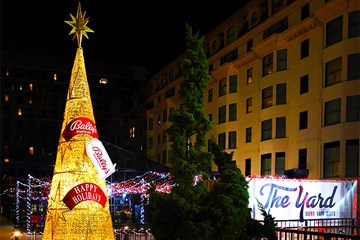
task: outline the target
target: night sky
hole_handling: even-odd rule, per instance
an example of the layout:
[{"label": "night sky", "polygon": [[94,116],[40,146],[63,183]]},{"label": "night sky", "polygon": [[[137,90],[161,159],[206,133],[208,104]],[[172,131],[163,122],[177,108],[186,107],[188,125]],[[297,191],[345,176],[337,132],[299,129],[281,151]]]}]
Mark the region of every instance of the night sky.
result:
[{"label": "night sky", "polygon": [[[214,1],[198,0],[167,1],[161,0],[134,0],[130,1],[116,0],[86,0],[81,2],[82,9],[90,19],[88,25],[95,33],[88,33],[90,40],[83,38],[83,44],[85,59],[106,62],[140,65],[148,67],[150,72],[155,73],[175,58],[185,50],[184,27],[186,22],[202,34],[206,34],[238,10],[247,0],[229,0],[213,2]],[[43,0],[27,1],[1,0],[1,50],[9,50],[58,56],[72,59],[75,54],[75,50],[77,46],[76,40],[72,41],[72,36],[68,35],[71,29],[63,20],[71,20],[70,13],[76,16],[78,1],[65,0],[47,1]]]}]

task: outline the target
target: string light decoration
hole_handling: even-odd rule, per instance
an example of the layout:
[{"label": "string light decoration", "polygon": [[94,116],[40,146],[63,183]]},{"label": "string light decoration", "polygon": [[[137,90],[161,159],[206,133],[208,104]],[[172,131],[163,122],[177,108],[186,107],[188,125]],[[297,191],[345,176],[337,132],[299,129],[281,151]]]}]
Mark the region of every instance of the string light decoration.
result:
[{"label": "string light decoration", "polygon": [[86,32],[93,32],[86,25],[89,20],[82,12],[80,2],[79,4],[76,17],[70,14],[72,21],[65,21],[73,27],[70,33],[76,35],[78,42],[78,46],[71,74],[61,132],[54,169],[51,188],[49,196],[44,232],[42,239],[45,240],[75,240],[79,239],[94,240],[112,240],[115,238],[107,194],[106,181],[99,179],[97,170],[85,150],[86,144],[98,136],[93,111],[86,71],[83,50],[81,47],[82,36],[88,37]]}]

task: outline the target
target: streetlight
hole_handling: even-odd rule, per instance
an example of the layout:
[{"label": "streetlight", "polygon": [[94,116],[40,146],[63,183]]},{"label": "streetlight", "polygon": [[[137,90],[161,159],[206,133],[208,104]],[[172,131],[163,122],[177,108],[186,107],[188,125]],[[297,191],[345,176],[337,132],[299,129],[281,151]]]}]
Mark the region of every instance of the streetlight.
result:
[{"label": "streetlight", "polygon": [[20,231],[18,230],[16,230],[13,232],[12,239],[17,240],[19,240],[19,237],[22,235]]}]

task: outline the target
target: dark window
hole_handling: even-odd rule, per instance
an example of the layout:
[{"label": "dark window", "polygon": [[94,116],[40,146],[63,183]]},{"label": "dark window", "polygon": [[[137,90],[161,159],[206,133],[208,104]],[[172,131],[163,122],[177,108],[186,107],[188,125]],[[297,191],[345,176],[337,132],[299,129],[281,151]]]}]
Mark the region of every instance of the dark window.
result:
[{"label": "dark window", "polygon": [[273,89],[271,85],[270,87],[268,87],[262,90],[262,109],[272,106],[273,100],[272,101],[273,95]]},{"label": "dark window", "polygon": [[300,80],[300,94],[303,94],[308,92],[309,84],[309,75],[305,75],[301,77]]},{"label": "dark window", "polygon": [[158,142],[159,145],[161,142],[161,137],[159,133],[157,137],[158,139],[157,143]]},{"label": "dark window", "polygon": [[235,26],[231,26],[227,31],[227,42],[228,44],[234,41],[235,39],[236,41]]},{"label": "dark window", "polygon": [[276,138],[285,138],[286,136],[286,117],[280,117],[276,118]]},{"label": "dark window", "polygon": [[274,14],[280,10],[283,5],[283,1],[281,0],[273,0],[272,3],[272,14]]},{"label": "dark window", "polygon": [[246,143],[248,143],[252,141],[252,127],[248,127],[247,129],[246,127]]},{"label": "dark window", "polygon": [[220,65],[221,65],[227,62],[231,62],[237,59],[238,57],[238,49],[235,49],[233,50],[220,58]]},{"label": "dark window", "polygon": [[163,143],[166,143],[167,141],[167,135],[166,131],[163,131]]},{"label": "dark window", "polygon": [[162,156],[162,163],[165,164],[167,163],[167,152],[168,151],[164,150]]},{"label": "dark window", "polygon": [[267,119],[269,120],[262,121],[262,125],[261,128],[262,126],[261,130],[262,128],[261,135],[261,139],[262,141],[272,139],[272,119]]},{"label": "dark window", "polygon": [[229,93],[233,93],[237,92],[237,75],[231,75],[229,79]]},{"label": "dark window", "polygon": [[220,106],[218,113],[219,113],[218,118],[218,124],[221,124],[226,122],[226,105],[225,105],[221,107]]},{"label": "dark window", "polygon": [[252,83],[253,79],[253,73],[252,68],[251,68],[247,70],[247,84],[248,84]]},{"label": "dark window", "polygon": [[253,46],[253,40],[251,39],[247,41],[247,52],[251,51],[251,50]]},{"label": "dark window", "polygon": [[352,140],[346,140],[346,151],[345,170],[345,177],[359,177],[359,139],[354,139]]},{"label": "dark window", "polygon": [[149,149],[153,149],[153,137],[149,137],[148,140],[148,147]]},{"label": "dark window", "polygon": [[269,154],[262,154],[261,157],[261,176],[271,175],[271,153],[267,153]]},{"label": "dark window", "polygon": [[343,25],[342,27],[343,21],[343,17],[341,16],[331,21],[326,24],[326,47],[328,47],[336,43],[341,41],[342,39]]},{"label": "dark window", "polygon": [[282,176],[285,174],[285,152],[279,152],[275,153],[275,175]]},{"label": "dark window", "polygon": [[360,79],[360,53],[353,53],[355,54],[350,54],[348,55],[347,72],[348,77],[347,75],[348,80],[356,80]]},{"label": "dark window", "polygon": [[324,146],[324,177],[339,177],[340,175],[340,143],[341,142],[337,141],[335,142],[325,143]]},{"label": "dark window", "polygon": [[211,102],[213,99],[213,89],[212,88],[208,90],[208,102]]},{"label": "dark window", "polygon": [[248,113],[252,112],[252,97],[251,97],[247,99],[246,102],[246,113]]},{"label": "dark window", "polygon": [[221,79],[219,82],[219,97],[224,96],[226,94],[227,90],[227,88],[226,79],[224,78],[225,79]]},{"label": "dark window", "polygon": [[352,96],[347,96],[346,109],[346,121],[348,122],[359,121],[360,119],[360,95],[356,95]]},{"label": "dark window", "polygon": [[303,149],[299,149],[298,164],[298,168],[301,169],[307,169],[307,149],[305,148]]},{"label": "dark window", "polygon": [[276,104],[279,105],[286,104],[286,83],[281,83],[283,84],[277,84],[276,87]]},{"label": "dark window", "polygon": [[174,87],[170,89],[165,92],[165,98],[169,98],[175,95],[175,88]]},{"label": "dark window", "polygon": [[154,128],[154,119],[153,118],[149,118],[148,128],[149,130],[153,130]]},{"label": "dark window", "polygon": [[218,135],[218,145],[223,149],[225,149],[225,133],[222,133]]},{"label": "dark window", "polygon": [[250,176],[251,174],[251,158],[247,158],[245,161],[245,176]]},{"label": "dark window", "polygon": [[233,104],[229,104],[229,121],[236,121],[237,119],[237,103],[231,103]]},{"label": "dark window", "polygon": [[272,34],[276,33],[280,33],[284,31],[288,28],[288,19],[286,18],[277,23],[272,26],[264,31],[263,34],[263,39],[265,39],[272,35]]},{"label": "dark window", "polygon": [[263,71],[263,76],[265,76],[272,73],[273,71],[273,53],[271,53],[269,54],[263,58],[262,63],[263,61],[263,66],[262,73]]},{"label": "dark window", "polygon": [[228,148],[231,149],[236,149],[236,131],[230,131],[228,135]]},{"label": "dark window", "polygon": [[299,117],[299,128],[300,130],[305,129],[309,128],[308,127],[308,111],[302,111],[304,112],[300,112]]},{"label": "dark window", "polygon": [[309,17],[310,15],[310,6],[311,5],[307,4],[301,8],[301,20],[303,20]]},{"label": "dark window", "polygon": [[278,50],[277,53],[277,71],[286,70],[287,68],[287,49],[282,49],[284,50]]},{"label": "dark window", "polygon": [[349,13],[348,28],[348,38],[360,37],[360,10],[356,10],[358,11],[351,12]]},{"label": "dark window", "polygon": [[340,57],[336,59],[328,62],[326,64],[325,70],[326,69],[325,84],[326,88],[328,86],[330,86],[341,81],[342,63],[342,58]]},{"label": "dark window", "polygon": [[211,122],[213,121],[213,114],[209,114],[208,117]]},{"label": "dark window", "polygon": [[309,56],[309,39],[307,39],[301,42],[300,58],[302,59]]},{"label": "dark window", "polygon": [[327,126],[335,124],[340,123],[341,119],[341,98],[339,98],[326,102],[325,103],[325,110],[324,125]]},{"label": "dark window", "polygon": [[168,119],[167,114],[167,109],[163,110],[163,122],[167,122],[167,117]]}]

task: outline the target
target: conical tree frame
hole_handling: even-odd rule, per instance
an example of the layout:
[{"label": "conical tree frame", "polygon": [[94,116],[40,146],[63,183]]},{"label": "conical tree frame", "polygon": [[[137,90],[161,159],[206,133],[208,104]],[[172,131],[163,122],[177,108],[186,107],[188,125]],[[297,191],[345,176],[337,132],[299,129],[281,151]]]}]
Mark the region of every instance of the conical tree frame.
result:
[{"label": "conical tree frame", "polygon": [[[87,80],[83,51],[80,46],[77,50],[70,81],[59,143],[49,199],[44,232],[42,239],[45,240],[82,240],[114,240],[114,233],[107,194],[106,181],[99,179],[97,171],[86,152],[86,144],[94,138],[97,138],[97,134],[89,88]],[[69,201],[74,202],[73,206],[68,206],[64,201],[65,196],[72,192],[78,195],[67,196]],[[88,186],[98,188],[96,192],[89,193],[85,191]],[[71,132],[69,135],[69,128]]]}]

